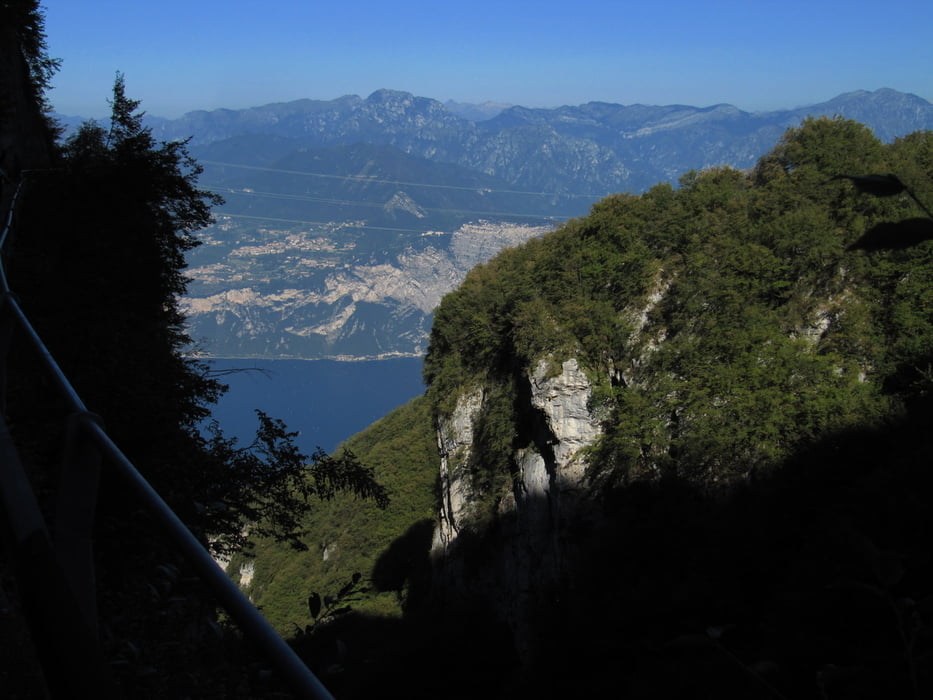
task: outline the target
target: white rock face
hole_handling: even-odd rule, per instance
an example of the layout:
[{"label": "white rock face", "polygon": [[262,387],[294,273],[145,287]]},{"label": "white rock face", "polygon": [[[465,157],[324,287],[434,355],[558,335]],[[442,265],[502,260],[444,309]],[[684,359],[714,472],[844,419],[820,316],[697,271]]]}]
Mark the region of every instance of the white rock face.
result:
[{"label": "white rock face", "polygon": [[535,448],[520,449],[513,457],[515,467],[511,490],[499,496],[497,538],[482,570],[469,570],[458,553],[458,537],[470,523],[474,498],[467,469],[476,421],[483,409],[484,392],[481,387],[459,397],[452,414],[438,422],[438,442],[441,454],[441,483],[442,505],[432,547],[437,572],[451,589],[484,596],[512,628],[518,653],[527,660],[534,658],[535,622],[529,614],[542,600],[558,591],[562,585],[564,553],[559,526],[572,512],[585,485],[585,466],[579,450],[592,444],[600,433],[599,422],[588,412],[591,385],[574,358],[563,363],[559,374],[548,376],[548,362],[540,362],[528,378],[531,391],[529,411],[538,411],[549,438]]},{"label": "white rock face", "polygon": [[255,570],[254,569],[254,560],[249,560],[241,565],[239,572],[239,584],[241,588],[245,588],[249,587],[253,579]]},{"label": "white rock face", "polygon": [[438,430],[438,447],[441,460],[440,469],[441,509],[431,548],[436,552],[445,552],[455,539],[468,515],[472,492],[470,488],[467,470],[473,438],[473,427],[482,405],[483,393],[480,388],[470,393],[459,397],[454,410],[450,417],[441,421]]},{"label": "white rock face", "polygon": [[569,359],[562,364],[562,373],[552,377],[547,376],[548,362],[540,361],[530,379],[531,383],[532,405],[545,413],[548,426],[556,441],[553,446],[557,480],[561,488],[574,488],[582,485],[584,464],[576,456],[582,448],[592,445],[600,433],[599,424],[591,414],[589,408],[591,385],[585,374],[580,368],[576,359]]}]

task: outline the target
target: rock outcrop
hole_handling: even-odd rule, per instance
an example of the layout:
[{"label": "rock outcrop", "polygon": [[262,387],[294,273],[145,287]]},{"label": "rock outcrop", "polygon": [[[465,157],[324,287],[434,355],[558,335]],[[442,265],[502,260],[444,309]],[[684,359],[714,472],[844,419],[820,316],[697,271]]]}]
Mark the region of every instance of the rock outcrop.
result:
[{"label": "rock outcrop", "polygon": [[[567,584],[564,560],[569,554],[560,528],[581,501],[585,482],[585,462],[582,451],[594,442],[601,430],[589,407],[591,384],[575,358],[564,361],[558,374],[549,373],[550,363],[541,360],[527,379],[530,386],[528,411],[540,417],[537,444],[514,452],[512,479],[499,494],[480,493],[474,482],[471,460],[477,421],[485,407],[484,387],[475,387],[459,396],[451,413],[438,420],[438,444],[441,457],[440,474],[441,508],[433,542],[433,557],[437,573],[444,581],[444,588],[489,605],[514,631],[516,650],[526,661],[535,658],[538,620],[532,612],[547,609],[546,600],[555,595]],[[494,534],[477,530],[478,504],[491,498],[498,502]],[[481,568],[473,561],[478,541],[482,543]]]}]

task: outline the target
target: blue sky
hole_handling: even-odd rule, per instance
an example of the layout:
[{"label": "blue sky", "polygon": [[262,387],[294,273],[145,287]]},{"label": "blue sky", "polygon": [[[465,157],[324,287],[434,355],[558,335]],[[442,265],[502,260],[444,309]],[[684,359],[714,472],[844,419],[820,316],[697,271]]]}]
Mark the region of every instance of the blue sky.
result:
[{"label": "blue sky", "polygon": [[303,98],[332,99],[347,94],[366,96],[378,88],[398,89],[443,101],[498,102],[547,107],[598,101],[622,103],[711,105],[726,102],[751,111],[813,104],[850,90],[889,87],[933,100],[933,2],[926,0],[872,2],[828,0],[655,1],[601,0],[510,0],[457,2],[394,0],[44,0],[49,54],[64,61],[49,97],[57,112],[94,118],[105,115],[115,72],[124,72],[128,92],[150,115],[174,117],[195,109],[238,108]]}]

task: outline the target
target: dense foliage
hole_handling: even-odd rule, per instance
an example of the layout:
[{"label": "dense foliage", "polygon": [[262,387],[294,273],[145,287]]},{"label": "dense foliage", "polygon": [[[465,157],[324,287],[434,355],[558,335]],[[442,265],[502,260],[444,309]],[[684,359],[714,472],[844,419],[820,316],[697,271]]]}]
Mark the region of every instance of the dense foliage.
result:
[{"label": "dense foliage", "polygon": [[1,179],[14,178],[20,168],[44,166],[57,129],[50,115],[51,107],[44,95],[51,86],[51,80],[62,61],[49,56],[44,30],[45,18],[37,0],[6,0],[0,4],[0,67],[0,121],[4,128],[0,130],[0,166],[3,172]]},{"label": "dense foliage", "polygon": [[[398,617],[406,603],[424,593],[418,589],[418,571],[412,570],[417,554],[426,552],[425,531],[429,538],[436,505],[437,452],[428,403],[421,397],[391,412],[342,446],[373,470],[390,501],[383,510],[373,501],[364,501],[350,494],[338,494],[326,503],[319,504],[301,521],[305,551],[299,554],[271,538],[259,538],[253,550],[233,558],[229,571],[243,583],[246,591],[277,629],[290,636],[303,631],[310,623],[306,601],[311,594],[336,595],[343,583],[356,573],[361,573],[366,594],[352,605],[357,613]],[[420,540],[399,551],[386,551],[408,533],[422,534]]]},{"label": "dense foliage", "polygon": [[437,311],[425,371],[433,412],[442,419],[452,413],[457,397],[482,388],[468,470],[482,519],[459,552],[485,563],[464,573],[481,591],[484,567],[509,565],[508,519],[523,517],[501,506],[517,485],[516,449],[549,449],[529,420],[528,377],[542,362],[556,371],[571,356],[585,366],[593,388],[590,408],[601,421],[603,435],[586,455],[593,487],[581,512],[567,512],[557,529],[562,560],[559,599],[522,612],[537,624],[539,650],[527,688],[544,698],[614,688],[629,697],[924,697],[933,682],[930,653],[933,636],[933,561],[930,556],[931,367],[933,363],[933,220],[933,133],[922,131],[884,145],[859,123],[819,117],[794,128],[748,173],[722,167],[685,174],[677,188],[662,183],[643,194],[609,196],[583,218],[475,269]]},{"label": "dense foliage", "polygon": [[211,376],[208,366],[187,354],[191,346],[176,299],[185,291],[185,253],[198,244],[194,233],[210,221],[210,207],[218,198],[196,188],[199,166],[188,156],[184,142],[157,143],[142,123],[137,102],[126,97],[121,75],[114,85],[113,113],[109,130],[89,122],[64,144],[60,169],[44,175],[26,189],[21,207],[14,281],[45,340],[90,408],[102,416],[111,435],[189,525],[211,541],[215,550],[228,552],[242,545],[247,526],[295,540],[298,522],[312,495],[331,496],[335,486],[382,497],[369,472],[351,460],[315,455],[315,473],[311,481],[305,467],[309,459],[296,450],[284,425],[261,414],[255,444],[241,448],[216,429],[206,440],[199,429],[224,386]]},{"label": "dense foliage", "polygon": [[[642,195],[614,195],[595,206],[590,215],[477,267],[438,309],[427,364],[428,395],[355,438],[386,449],[378,470],[403,476],[429,514],[434,455],[432,419],[448,417],[458,397],[481,386],[483,405],[475,420],[470,465],[480,526],[460,531],[456,556],[472,560],[456,582],[434,576],[430,596],[408,598],[404,625],[388,626],[385,618],[351,615],[311,629],[304,597],[337,591],[355,570],[404,590],[418,581],[417,566],[428,567],[430,524],[421,529],[415,512],[393,543],[368,537],[373,528],[400,533],[402,528],[368,520],[334,502],[334,518],[315,522],[317,556],[294,559],[280,548],[258,551],[250,587],[345,698],[390,691],[417,697],[473,697],[504,687],[538,698],[615,691],[630,697],[922,697],[931,680],[928,658],[933,620],[933,564],[929,552],[930,455],[931,277],[933,228],[925,210],[933,195],[933,133],[919,133],[883,145],[864,127],[842,119],[811,119],[789,132],[752,172],[720,168],[684,175],[678,188],[661,184]],[[528,374],[543,361],[555,371],[569,356],[580,359],[593,385],[591,408],[602,419],[603,437],[586,456],[595,485],[582,512],[565,515],[557,532],[562,560],[559,598],[523,612],[538,623],[538,655],[519,679],[510,623],[490,608],[482,583],[524,543],[509,541],[509,518],[522,518],[502,505],[516,478],[515,449],[547,449],[528,414]],[[387,613],[377,597],[358,602],[363,613]],[[424,480],[411,468],[423,459]]]},{"label": "dense foliage", "polygon": [[4,26],[9,28],[16,38],[16,42],[25,63],[34,99],[44,105],[44,92],[51,87],[51,80],[61,63],[59,59],[52,58],[48,55],[44,30],[44,15],[34,0],[7,0],[0,5],[0,17]]},{"label": "dense foliage", "polygon": [[[302,455],[282,422],[260,413],[256,440],[242,448],[215,427],[206,438],[201,429],[223,387],[211,374],[210,367],[194,358],[177,299],[186,289],[185,254],[198,244],[194,233],[210,221],[210,207],[220,200],[196,186],[200,168],[180,141],[158,143],[143,124],[137,101],[126,98],[122,74],[114,86],[109,129],[89,121],[57,150],[55,168],[25,174],[12,237],[5,252],[12,252],[9,277],[30,320],[90,410],[97,414],[112,438],[178,515],[215,554],[228,555],[247,544],[251,536],[268,536],[300,546],[301,522],[314,504],[347,490],[385,507],[389,498],[370,470],[349,453]],[[123,690],[136,696],[194,693],[201,682],[233,688],[246,680],[239,672],[220,680],[222,666],[245,650],[218,637],[214,601],[187,572],[175,548],[163,539],[154,521],[105,466],[98,496],[95,547],[105,654],[122,673]],[[51,512],[67,422],[56,395],[28,350],[22,352],[16,335],[6,415],[28,468],[35,475],[41,503]],[[187,669],[185,673],[155,675],[149,668]]]},{"label": "dense foliage", "polygon": [[[450,399],[464,386],[479,382],[507,395],[495,405],[514,406],[518,389],[537,361],[576,357],[588,368],[594,387],[593,405],[604,418],[605,435],[590,458],[592,472],[612,482],[671,475],[707,485],[732,482],[777,464],[805,442],[833,431],[893,414],[923,382],[931,322],[924,283],[931,263],[927,246],[870,253],[853,245],[881,224],[923,216],[923,211],[907,193],[886,199],[860,194],[846,175],[897,172],[920,201],[931,195],[933,136],[927,131],[884,145],[864,127],[848,120],[819,118],[791,130],[751,173],[721,167],[685,175],[677,188],[661,184],[641,195],[614,195],[595,205],[588,217],[570,222],[556,233],[504,253],[475,271],[437,310],[425,372],[437,411],[450,411]],[[497,410],[499,426],[488,426],[484,433],[506,438],[506,449],[528,444],[516,411]]]}]

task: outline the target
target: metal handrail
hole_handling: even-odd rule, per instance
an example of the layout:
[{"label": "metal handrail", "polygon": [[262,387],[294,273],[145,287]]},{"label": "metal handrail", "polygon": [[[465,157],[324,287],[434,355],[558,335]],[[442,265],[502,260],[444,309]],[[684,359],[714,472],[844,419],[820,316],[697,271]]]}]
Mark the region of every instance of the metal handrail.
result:
[{"label": "metal handrail", "polygon": [[[75,423],[73,429],[91,440],[107,464],[111,466],[136,495],[237,624],[260,648],[298,697],[320,700],[333,700],[333,696],[221,568],[205,548],[117,446],[86,407],[66,376],[29,321],[9,287],[3,265],[0,259],[0,310],[6,310],[25,335],[33,352],[40,360],[45,371],[66,403]],[[9,214],[0,238],[1,250],[12,227],[14,208],[24,180],[21,180],[11,201]],[[4,471],[0,471],[0,482],[5,478]]]}]

